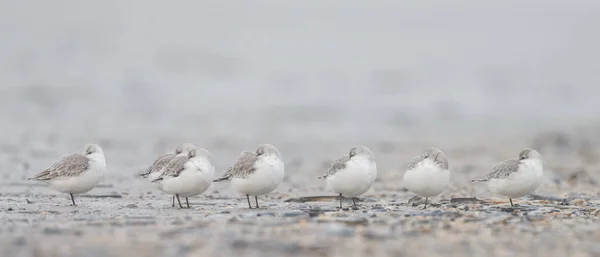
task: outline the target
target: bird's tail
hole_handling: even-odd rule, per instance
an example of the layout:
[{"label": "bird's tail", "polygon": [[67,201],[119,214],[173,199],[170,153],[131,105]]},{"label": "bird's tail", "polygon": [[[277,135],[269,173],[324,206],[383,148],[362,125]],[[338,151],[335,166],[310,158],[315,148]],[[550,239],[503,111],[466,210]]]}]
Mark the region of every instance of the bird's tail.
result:
[{"label": "bird's tail", "polygon": [[157,178],[151,181],[151,182],[155,182],[163,180],[163,177],[161,176]]},{"label": "bird's tail", "polygon": [[326,179],[327,176],[321,176],[316,179],[318,179],[323,180],[321,179]]}]

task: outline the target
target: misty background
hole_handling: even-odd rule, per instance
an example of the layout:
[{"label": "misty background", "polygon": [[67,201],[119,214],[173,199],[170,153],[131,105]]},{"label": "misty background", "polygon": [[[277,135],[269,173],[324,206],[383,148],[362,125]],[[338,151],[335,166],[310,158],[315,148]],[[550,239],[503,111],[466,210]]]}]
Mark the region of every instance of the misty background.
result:
[{"label": "misty background", "polygon": [[57,0],[53,1],[0,1],[0,117],[3,121],[3,140],[17,143],[43,136],[47,142],[67,137],[74,139],[73,147],[98,138],[137,142],[142,148],[149,137],[162,137],[172,147],[174,138],[187,136],[190,140],[214,138],[259,139],[302,143],[303,138],[359,142],[363,140],[415,140],[432,136],[498,130],[534,131],[577,124],[591,124],[597,121],[599,88],[600,1],[427,1],[174,1],[136,0],[79,1]]}]

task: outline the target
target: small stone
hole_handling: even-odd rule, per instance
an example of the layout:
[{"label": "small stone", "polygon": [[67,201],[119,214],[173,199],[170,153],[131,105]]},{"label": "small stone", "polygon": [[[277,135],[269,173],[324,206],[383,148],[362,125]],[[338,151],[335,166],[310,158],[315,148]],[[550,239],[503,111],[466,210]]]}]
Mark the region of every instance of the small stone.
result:
[{"label": "small stone", "polygon": [[469,209],[470,208],[466,205],[460,205],[462,206],[458,206],[457,209],[465,211],[468,211]]},{"label": "small stone", "polygon": [[364,217],[341,217],[343,218],[339,218],[335,219],[335,221],[351,225],[365,224],[364,225],[368,224],[368,219]]},{"label": "small stone", "polygon": [[300,216],[306,214],[302,211],[298,210],[294,210],[287,212],[283,213],[282,217],[293,217]]},{"label": "small stone", "polygon": [[325,232],[330,235],[344,237],[350,237],[354,236],[355,232],[354,228],[338,224],[332,223],[334,224],[329,224],[326,228]]},{"label": "small stone", "polygon": [[13,211],[13,208],[10,207],[6,210],[9,211]]},{"label": "small stone", "polygon": [[62,229],[54,228],[44,228],[42,232],[42,233],[50,235],[55,235],[62,234],[64,231]]},{"label": "small stone", "polygon": [[129,204],[124,207],[128,208],[135,208],[139,207],[135,204]]},{"label": "small stone", "polygon": [[358,206],[354,206],[353,205],[352,210],[359,210],[359,207]]},{"label": "small stone", "polygon": [[372,211],[368,211],[367,213],[367,217],[368,217],[372,218],[378,216]]},{"label": "small stone", "polygon": [[262,213],[257,213],[256,216],[269,216],[274,217],[276,216],[274,212],[264,212]]},{"label": "small stone", "polygon": [[222,214],[227,214],[232,213],[230,211],[226,210],[219,212]]},{"label": "small stone", "polygon": [[575,200],[571,200],[570,203],[572,205],[576,205],[580,206],[584,204],[585,202],[585,200],[583,199],[573,199]]}]

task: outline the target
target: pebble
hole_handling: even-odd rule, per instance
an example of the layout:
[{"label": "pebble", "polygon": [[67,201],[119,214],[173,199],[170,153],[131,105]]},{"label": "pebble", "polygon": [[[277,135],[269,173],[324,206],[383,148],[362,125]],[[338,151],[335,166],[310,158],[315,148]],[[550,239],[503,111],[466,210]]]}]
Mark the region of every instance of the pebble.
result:
[{"label": "pebble", "polygon": [[573,199],[575,200],[571,200],[569,203],[572,205],[575,205],[580,206],[584,204],[585,202],[585,200],[583,199]]},{"label": "pebble", "polygon": [[335,219],[336,222],[339,222],[351,225],[365,224],[364,225],[368,224],[369,220],[365,217],[340,217]]},{"label": "pebble", "polygon": [[298,210],[293,210],[291,211],[290,211],[283,213],[282,217],[293,217],[300,216],[305,214],[305,212]]},{"label": "pebble", "polygon": [[332,224],[328,224],[326,228],[325,229],[325,233],[336,236],[346,237],[350,237],[354,236],[355,233],[355,229],[351,227],[339,224],[333,223]]},{"label": "pebble", "polygon": [[135,208],[139,207],[135,204],[129,204],[124,207],[128,208]]}]

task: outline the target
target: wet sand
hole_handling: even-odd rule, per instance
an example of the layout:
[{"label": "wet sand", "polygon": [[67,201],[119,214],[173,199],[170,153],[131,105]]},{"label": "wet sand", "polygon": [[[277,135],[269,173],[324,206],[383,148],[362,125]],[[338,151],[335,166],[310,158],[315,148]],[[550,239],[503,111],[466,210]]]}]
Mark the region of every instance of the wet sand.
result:
[{"label": "wet sand", "polygon": [[[558,133],[538,136],[500,136],[483,144],[483,140],[469,140],[463,137],[436,143],[448,156],[452,172],[451,185],[445,192],[431,200],[432,205],[423,211],[421,201],[401,186],[403,164],[432,143],[367,142],[377,156],[379,175],[373,188],[361,198],[358,208],[337,209],[338,202],[334,197],[301,198],[313,196],[333,196],[324,190],[325,182],[315,179],[327,169],[329,161],[346,151],[353,144],[346,142],[275,140],[285,159],[287,173],[283,183],[275,192],[259,198],[262,208],[248,210],[245,197],[232,192],[227,183],[213,184],[205,194],[191,198],[192,209],[171,208],[171,197],[162,193],[135,175],[161,153],[184,139],[185,135],[173,140],[150,142],[157,147],[140,151],[133,150],[121,141],[103,140],[109,171],[101,186],[75,199],[79,206],[71,206],[68,196],[51,190],[39,183],[25,181],[27,177],[49,164],[64,153],[78,150],[75,143],[58,140],[53,143],[29,144],[26,150],[15,151],[8,143],[3,146],[4,166],[0,191],[0,247],[2,256],[272,256],[292,255],[297,256],[501,256],[591,256],[600,254],[600,200],[597,182],[598,167],[595,154],[580,143],[582,137],[594,137],[586,134],[571,135]],[[469,184],[469,179],[482,175],[497,162],[514,156],[524,146],[536,146],[545,156],[545,179],[534,195],[515,200],[519,207],[509,208],[508,199],[491,196],[484,185]],[[230,140],[225,143],[214,141],[206,147],[216,156],[219,173],[245,148],[254,147],[250,142]],[[69,149],[59,153],[51,149]]]}]

